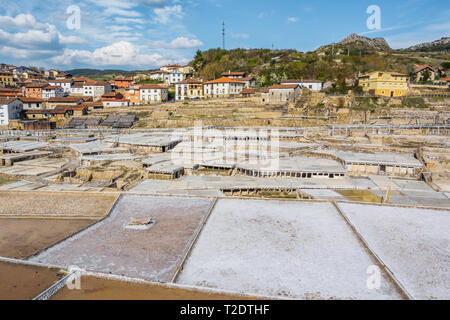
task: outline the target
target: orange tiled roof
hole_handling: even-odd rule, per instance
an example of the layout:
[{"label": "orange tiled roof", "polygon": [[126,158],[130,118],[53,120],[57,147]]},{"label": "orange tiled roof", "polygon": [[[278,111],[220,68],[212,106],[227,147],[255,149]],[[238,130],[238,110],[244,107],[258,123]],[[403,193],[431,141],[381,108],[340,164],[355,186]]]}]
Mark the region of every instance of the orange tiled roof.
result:
[{"label": "orange tiled roof", "polygon": [[142,85],[141,84],[140,89],[168,89],[164,87],[163,86],[150,84],[148,85]]},{"label": "orange tiled roof", "polygon": [[274,85],[268,88],[271,89],[294,89],[300,86],[297,84],[294,84],[290,85]]},{"label": "orange tiled roof", "polygon": [[206,82],[203,84],[207,84],[224,83],[234,83],[245,84],[241,81],[239,81],[235,79],[231,79],[226,77],[223,77],[221,78]]}]

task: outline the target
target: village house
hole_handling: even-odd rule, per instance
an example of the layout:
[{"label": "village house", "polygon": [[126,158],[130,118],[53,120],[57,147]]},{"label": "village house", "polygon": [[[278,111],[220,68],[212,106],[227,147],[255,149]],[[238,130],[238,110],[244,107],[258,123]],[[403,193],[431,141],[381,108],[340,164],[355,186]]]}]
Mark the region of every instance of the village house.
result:
[{"label": "village house", "polygon": [[415,65],[414,68],[414,81],[431,81],[438,80],[441,78],[442,74],[441,70],[439,68],[432,66],[428,64],[423,64],[425,65]]},{"label": "village house", "polygon": [[175,84],[184,80],[184,74],[178,70],[176,69],[175,69],[169,72],[169,79],[168,81],[169,85]]},{"label": "village house", "polygon": [[44,101],[41,99],[36,98],[32,98],[20,97],[19,100],[22,101],[23,105],[23,110],[40,110],[44,109]]},{"label": "village house", "polygon": [[44,87],[48,86],[48,84],[47,83],[37,82],[33,82],[25,85],[25,97],[34,98],[43,99],[42,91]]},{"label": "village house", "polygon": [[301,91],[301,86],[297,84],[283,84],[281,85],[274,85],[269,88],[269,99],[268,103],[274,104],[279,103],[284,103],[286,102],[295,103]]},{"label": "village house", "polygon": [[182,101],[194,99],[199,99],[203,97],[203,85],[201,81],[191,78],[177,83],[176,82],[175,87],[176,101]]},{"label": "village house", "polygon": [[203,90],[205,98],[215,98],[234,97],[238,95],[243,91],[245,87],[245,83],[231,78],[223,77],[218,79],[206,82],[203,85]]},{"label": "village house", "polygon": [[303,88],[306,88],[312,91],[321,91],[323,88],[323,82],[319,80],[283,80],[281,83],[281,84],[286,85],[294,85],[298,84],[299,85]]},{"label": "village house", "polygon": [[73,82],[73,80],[71,79],[65,79],[63,80],[51,80],[50,79],[49,84],[53,86],[57,86],[61,87],[66,94],[71,94],[71,89]]},{"label": "village house", "polygon": [[58,70],[52,69],[48,70],[47,70],[43,73],[50,79],[56,79],[56,77],[58,74]]},{"label": "village house", "polygon": [[140,86],[138,85],[133,85],[124,89],[124,98],[128,100],[131,106],[141,105],[140,92]]},{"label": "village house", "polygon": [[391,97],[400,97],[405,95],[408,87],[407,80],[408,82],[408,77],[404,74],[392,72],[371,72],[373,73],[366,74],[359,77],[359,84],[363,89],[364,92],[373,95]]},{"label": "village house", "polygon": [[118,76],[114,78],[114,83],[117,89],[118,88],[126,88],[134,84],[134,80],[133,77],[128,77]]},{"label": "village house", "polygon": [[7,71],[9,72],[18,67],[13,65],[1,63],[0,66],[0,71]]},{"label": "village house", "polygon": [[21,88],[4,88],[0,87],[0,97],[7,98],[13,98],[22,97],[23,95],[23,90],[22,92]]},{"label": "village house", "polygon": [[87,111],[99,110],[103,109],[103,103],[101,101],[98,101],[94,102],[83,102],[81,105],[86,107],[87,109]]},{"label": "village house", "polygon": [[158,71],[153,71],[149,73],[149,78],[152,80],[160,81],[166,83],[168,83],[169,79],[169,72],[161,70],[156,70]]},{"label": "village house", "polygon": [[120,93],[112,92],[108,92],[110,93],[106,93],[101,97],[101,101],[103,105],[103,107],[129,107],[129,100],[123,98],[125,97]]},{"label": "village house", "polygon": [[[88,97],[72,96],[69,96],[65,97],[55,97],[51,98],[46,101],[46,108],[49,109],[54,109],[58,106],[62,105],[71,106],[76,106],[81,104],[87,100],[88,100]],[[92,101],[92,97],[89,97],[89,100]]]},{"label": "village house", "polygon": [[16,98],[0,98],[0,126],[6,126],[9,124],[9,120],[18,119],[20,119],[21,113],[23,109],[23,105],[22,101]]},{"label": "village house", "polygon": [[259,94],[259,90],[256,88],[245,88],[241,93],[242,97],[247,98],[251,97],[256,96]]},{"label": "village house", "polygon": [[9,86],[13,86],[14,84],[14,82],[13,73],[8,71],[3,71],[1,72],[0,73],[0,86],[4,86],[2,87]]},{"label": "village house", "polygon": [[70,94],[74,96],[83,96],[84,94],[84,84],[76,83],[75,85],[75,83],[71,85]]},{"label": "village house", "polygon": [[242,82],[246,85],[245,86],[246,89],[255,87],[256,83],[256,81],[254,77],[252,76],[246,76],[248,77],[241,78],[237,78],[235,79]]},{"label": "village house", "polygon": [[27,79],[42,80],[44,79],[44,75],[37,72],[31,71],[26,71],[28,72],[23,72],[20,76],[21,79],[25,80]]},{"label": "village house", "polygon": [[84,92],[84,96],[90,96],[94,98],[94,100],[99,100],[103,94],[107,93],[112,91],[111,86],[109,83],[105,82],[100,82],[89,80],[91,81],[86,81],[84,85],[83,84]]},{"label": "village house", "polygon": [[27,110],[25,113],[27,119],[30,120],[41,120],[45,119],[56,120],[70,117],[74,115],[74,109],[77,109],[78,106],[65,106],[59,105],[54,109],[32,110]]},{"label": "village house", "polygon": [[56,76],[56,80],[61,80],[68,79],[72,78],[72,75],[68,73],[64,72],[58,72]]},{"label": "village house", "polygon": [[51,98],[60,97],[64,97],[65,95],[64,89],[63,88],[59,86],[54,86],[49,85],[42,87],[42,99],[46,100]]},{"label": "village house", "polygon": [[[18,78],[22,77],[22,74],[25,73],[35,73],[35,70],[29,68],[24,66],[20,66],[12,69],[14,76]],[[28,77],[28,74],[25,76]]]},{"label": "village house", "polygon": [[233,79],[238,79],[245,78],[245,72],[233,72],[229,71],[221,74],[222,77],[225,77]]},{"label": "village house", "polygon": [[160,69],[161,71],[170,72],[173,70],[178,70],[181,66],[177,64],[174,64],[170,65],[166,65],[161,67]]},{"label": "village house", "polygon": [[168,99],[168,89],[164,87],[157,85],[142,85],[140,88],[140,99],[142,104],[148,104],[166,102]]}]

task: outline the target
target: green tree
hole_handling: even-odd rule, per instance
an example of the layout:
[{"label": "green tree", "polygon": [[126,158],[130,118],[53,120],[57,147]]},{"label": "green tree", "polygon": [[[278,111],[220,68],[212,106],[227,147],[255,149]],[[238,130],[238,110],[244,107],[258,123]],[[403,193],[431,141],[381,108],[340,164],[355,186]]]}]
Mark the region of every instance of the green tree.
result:
[{"label": "green tree", "polygon": [[428,69],[424,71],[422,77],[422,81],[426,82],[430,80],[431,76],[431,74],[429,70]]},{"label": "green tree", "polygon": [[450,61],[446,61],[441,64],[442,68],[446,70],[450,70]]}]

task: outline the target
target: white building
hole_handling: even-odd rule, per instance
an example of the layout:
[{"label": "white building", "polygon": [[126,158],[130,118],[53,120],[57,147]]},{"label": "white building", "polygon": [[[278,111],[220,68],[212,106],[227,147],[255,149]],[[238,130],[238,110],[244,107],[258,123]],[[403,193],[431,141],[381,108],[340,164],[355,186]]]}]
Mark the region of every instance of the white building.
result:
[{"label": "white building", "polygon": [[292,85],[297,84],[301,86],[302,88],[306,88],[313,91],[321,91],[323,88],[323,82],[318,80],[285,80],[281,82],[284,85]]},{"label": "white building", "polygon": [[276,85],[269,87],[269,91],[268,96],[269,101],[265,101],[265,103],[269,103],[273,104],[289,102],[294,104],[297,100],[297,99],[301,92],[301,86],[297,84],[284,84],[282,85]]},{"label": "white building", "polygon": [[83,85],[81,84],[74,84],[71,86],[70,93],[71,95],[80,96],[84,96],[84,94],[85,90]]},{"label": "white building", "polygon": [[231,78],[223,77],[218,79],[203,83],[203,93],[206,98],[214,98],[233,97],[239,95],[243,91],[245,87],[245,83]]},{"label": "white building", "polygon": [[64,92],[68,94],[71,94],[71,89],[73,82],[73,80],[71,79],[64,79],[62,80],[53,80],[49,81],[49,84],[53,86],[60,86],[62,89],[63,87]]},{"label": "white building", "polygon": [[176,101],[183,101],[191,99],[199,99],[203,97],[203,85],[201,81],[191,78],[182,81],[175,84],[175,97]]},{"label": "white building", "polygon": [[103,82],[89,81],[85,81],[87,82],[83,85],[84,91],[84,96],[90,96],[94,98],[94,100],[99,100],[104,94],[112,91],[111,86],[109,83]]},{"label": "white building", "polygon": [[126,99],[110,98],[102,98],[101,101],[103,105],[104,108],[111,107],[115,107],[124,108],[129,107],[130,102]]},{"label": "white building", "polygon": [[157,70],[159,71],[154,71],[149,73],[149,77],[151,80],[155,80],[164,82],[168,82],[169,80],[169,73],[165,71],[161,70]]},{"label": "white building", "polygon": [[169,79],[168,81],[169,85],[175,84],[184,80],[184,74],[181,72],[177,70],[172,70],[174,71],[169,72]]},{"label": "white building", "polygon": [[23,104],[21,100],[14,98],[10,98],[6,99],[4,98],[0,98],[0,126],[5,126],[9,124],[9,120],[16,119],[20,119],[20,116],[23,109]]},{"label": "white building", "polygon": [[142,104],[146,104],[159,103],[164,102],[168,100],[168,89],[164,87],[157,85],[142,85],[140,89],[140,99]]},{"label": "white building", "polygon": [[47,86],[42,88],[42,99],[46,100],[51,98],[60,97],[64,97],[65,95],[64,89],[62,87],[58,86]]}]

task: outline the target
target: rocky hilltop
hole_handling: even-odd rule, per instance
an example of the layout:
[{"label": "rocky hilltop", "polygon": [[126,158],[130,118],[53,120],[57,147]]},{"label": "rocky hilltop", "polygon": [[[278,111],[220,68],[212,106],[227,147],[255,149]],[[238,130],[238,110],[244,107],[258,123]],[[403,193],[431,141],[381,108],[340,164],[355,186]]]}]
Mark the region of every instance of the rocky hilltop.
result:
[{"label": "rocky hilltop", "polygon": [[450,37],[444,37],[439,40],[435,40],[437,41],[423,43],[412,46],[406,49],[408,51],[426,51],[424,52],[433,51],[437,51],[450,50]]},{"label": "rocky hilltop", "polygon": [[373,39],[355,34],[352,34],[346,38],[340,42],[339,41],[338,45],[359,44],[363,44],[363,45],[374,49],[386,51],[391,49],[387,41],[383,38],[373,38]]},{"label": "rocky hilltop", "polygon": [[383,38],[373,38],[373,39],[355,34],[351,34],[343,40],[337,43],[332,44],[320,47],[317,51],[321,51],[325,50],[334,45],[336,48],[340,48],[345,49],[343,48],[353,47],[361,49],[365,49],[379,51],[390,51],[391,49],[387,41]]}]

